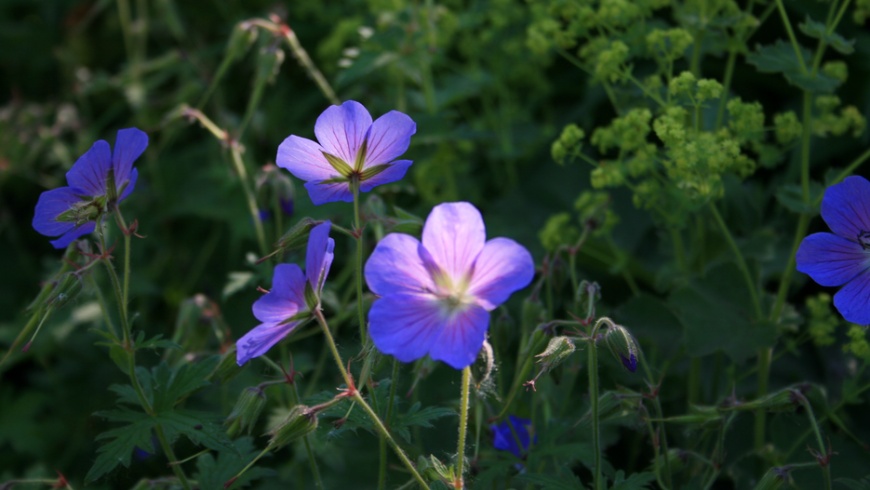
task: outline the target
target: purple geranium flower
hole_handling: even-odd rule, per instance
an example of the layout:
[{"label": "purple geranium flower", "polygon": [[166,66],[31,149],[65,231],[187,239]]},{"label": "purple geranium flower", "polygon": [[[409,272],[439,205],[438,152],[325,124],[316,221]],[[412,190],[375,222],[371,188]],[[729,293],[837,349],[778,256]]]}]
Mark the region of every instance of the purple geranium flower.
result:
[{"label": "purple geranium flower", "polygon": [[367,192],[376,186],[400,180],[413,162],[409,160],[394,160],[408,149],[411,137],[416,131],[416,125],[406,114],[396,111],[390,111],[373,122],[366,108],[356,101],[347,101],[339,106],[330,106],[317,119],[314,131],[318,142],[292,135],[285,139],[279,146],[276,163],[304,181],[314,205],[337,201],[351,202],[353,198],[350,181],[357,180],[361,192]]},{"label": "purple geranium flower", "polygon": [[530,254],[524,247],[505,237],[486,241],[484,222],[478,210],[467,202],[438,204],[432,211],[423,228],[422,243],[409,235],[392,233],[380,241],[365,266],[365,275],[368,286],[378,296],[369,313],[370,334],[377,348],[405,363],[427,355],[442,361],[459,370],[473,363],[484,342],[489,323],[489,312],[508,299],[512,293],[527,286],[534,276],[534,265]]},{"label": "purple geranium flower", "polygon": [[797,269],[806,274],[822,286],[844,286],[834,296],[834,305],[847,321],[862,325],[870,325],[870,181],[860,176],[850,176],[840,183],[831,186],[826,190],[821,207],[821,216],[834,233],[815,233],[806,237],[801,244],[796,255]]},{"label": "purple geranium flower", "polygon": [[506,421],[490,426],[493,433],[493,446],[499,450],[509,451],[521,460],[532,442],[537,442],[537,437],[532,438],[531,431],[532,425],[530,419],[526,419],[510,415]]},{"label": "purple geranium flower", "polygon": [[[36,206],[32,225],[38,233],[51,237],[60,236],[50,243],[56,248],[64,248],[77,238],[94,231],[97,221],[132,192],[139,173],[132,164],[144,151],[148,144],[148,136],[138,128],[118,130],[113,153],[105,140],[96,141],[89,150],[76,161],[66,175],[68,186],[47,191],[41,194]],[[110,175],[114,176],[113,182],[109,180]]]},{"label": "purple geranium flower", "polygon": [[261,323],[237,341],[237,363],[241,366],[251,359],[263,354],[297,327],[305,319],[310,310],[306,297],[306,288],[314,293],[315,297],[319,298],[334,257],[334,240],[329,237],[331,223],[327,221],[315,227],[310,232],[306,256],[306,271],[305,275],[297,264],[279,264],[274,269],[272,289],[253,304],[253,314]]}]

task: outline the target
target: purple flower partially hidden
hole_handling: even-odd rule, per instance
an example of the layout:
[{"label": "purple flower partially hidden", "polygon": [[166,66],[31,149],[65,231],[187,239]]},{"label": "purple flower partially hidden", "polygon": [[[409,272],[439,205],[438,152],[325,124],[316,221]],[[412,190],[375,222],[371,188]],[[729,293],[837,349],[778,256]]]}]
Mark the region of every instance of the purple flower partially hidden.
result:
[{"label": "purple flower partially hidden", "polygon": [[796,254],[797,270],[807,274],[820,285],[833,287],[843,286],[834,296],[834,305],[847,321],[861,325],[870,325],[870,182],[861,176],[850,176],[840,183],[829,187],[826,191],[821,206],[821,216],[834,233],[815,233],[807,236],[802,242]]},{"label": "purple flower partially hidden", "polygon": [[523,459],[525,454],[529,447],[533,442],[537,443],[537,437],[532,438],[531,431],[531,420],[510,415],[506,421],[490,426],[493,433],[493,445],[497,450],[509,451],[518,458]]},{"label": "purple flower partially hidden", "polygon": [[632,373],[635,373],[637,368],[637,358],[634,353],[630,353],[628,357],[624,355],[620,354],[620,359],[623,365],[626,369]]},{"label": "purple flower partially hidden", "polygon": [[285,139],[279,146],[276,161],[277,165],[290,171],[293,175],[306,182],[305,186],[315,205],[336,201],[352,202],[353,198],[350,184],[353,179],[359,182],[360,192],[367,192],[376,186],[396,181],[402,178],[413,161],[408,160],[395,160],[409,148],[411,136],[416,132],[416,125],[407,114],[392,110],[373,122],[371,116],[362,104],[355,101],[347,101],[339,106],[330,106],[317,119],[314,130],[318,142],[292,135]]},{"label": "purple flower partially hidden", "polygon": [[365,275],[368,286],[378,296],[369,313],[370,335],[378,349],[406,363],[428,355],[457,369],[462,369],[473,363],[484,342],[490,319],[489,312],[508,299],[512,293],[527,286],[534,276],[534,265],[530,254],[524,247],[505,237],[486,241],[485,228],[480,212],[469,202],[439,204],[432,211],[423,227],[422,242],[406,234],[391,233],[379,242],[365,266]]},{"label": "purple flower partially hidden", "polygon": [[306,318],[309,308],[306,298],[307,287],[319,298],[334,257],[334,241],[329,235],[331,223],[327,221],[311,229],[306,255],[306,271],[305,275],[297,264],[279,264],[274,268],[272,289],[255,302],[252,309],[255,317],[262,322],[237,341],[237,363],[241,366],[251,359],[263,354],[291,332]]},{"label": "purple flower partially hidden", "polygon": [[36,205],[32,226],[41,234],[52,237],[60,236],[50,243],[56,248],[64,248],[77,238],[94,231],[97,221],[110,211],[133,191],[139,172],[133,168],[133,163],[144,151],[148,144],[148,136],[138,128],[118,130],[113,153],[105,140],[96,141],[89,150],[76,161],[66,175],[68,186],[43,192]]}]

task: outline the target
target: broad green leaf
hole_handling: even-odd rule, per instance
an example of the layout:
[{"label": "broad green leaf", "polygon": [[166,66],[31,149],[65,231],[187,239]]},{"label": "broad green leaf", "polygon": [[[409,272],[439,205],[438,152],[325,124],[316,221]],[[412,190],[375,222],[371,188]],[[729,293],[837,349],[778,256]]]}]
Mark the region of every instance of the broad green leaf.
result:
[{"label": "broad green leaf", "polygon": [[116,468],[118,464],[129,467],[132,454],[136,446],[143,449],[151,447],[151,438],[152,430],[155,424],[154,420],[146,414],[127,410],[116,410],[96,414],[103,416],[112,421],[125,421],[130,423],[121,427],[109,430],[98,435],[96,439],[110,439],[107,443],[100,446],[96,460],[88,472],[85,478],[86,483],[94,481]]},{"label": "broad green leaf", "polygon": [[786,184],[781,186],[776,192],[777,201],[786,208],[796,213],[804,213],[814,215],[819,213],[818,206],[814,205],[816,201],[824,192],[824,188],[817,181],[811,181],[810,184],[808,204],[803,201],[803,191],[801,186],[797,184]]},{"label": "broad green leaf", "polygon": [[825,24],[812,20],[808,15],[804,22],[798,26],[803,33],[813,38],[823,40],[838,52],[845,55],[852,54],[854,51],[855,40],[847,40],[840,35],[834,32],[828,33]]},{"label": "broad green leaf", "polygon": [[649,488],[647,485],[655,480],[655,474],[649,472],[635,473],[626,478],[622,470],[621,470],[616,473],[613,484],[610,488],[610,490],[645,490]]},{"label": "broad green leaf", "polygon": [[839,85],[841,81],[821,73],[811,75],[805,71],[812,59],[810,51],[803,47],[799,47],[800,55],[803,60],[803,65],[798,58],[793,47],[784,41],[780,40],[773,44],[764,46],[756,45],[756,51],[746,55],[747,61],[755,66],[760,73],[782,73],[791,84],[804,90],[815,93],[832,93]]},{"label": "broad green leaf", "polygon": [[726,263],[710,270],[703,279],[699,279],[673,292],[668,300],[684,329],[686,347],[690,356],[699,357],[723,350],[734,362],[741,362],[761,348],[770,346],[776,341],[776,327],[766,322],[757,322],[752,320],[753,307],[741,272],[734,263]]},{"label": "broad green leaf", "polygon": [[210,413],[191,410],[181,409],[158,414],[156,420],[165,430],[167,437],[170,441],[177,439],[178,435],[184,435],[194,443],[198,445],[202,445],[210,449],[221,451],[235,451],[232,444],[220,422],[220,417]]},{"label": "broad green leaf", "polygon": [[178,350],[182,348],[176,343],[167,339],[163,339],[163,335],[159,334],[151,338],[146,340],[144,331],[139,331],[136,337],[135,345],[137,349],[141,349],[145,348],[150,349],[174,349]]},{"label": "broad green leaf", "polygon": [[[224,490],[224,484],[232,478],[260,453],[254,446],[250,437],[243,437],[233,442],[234,449],[230,451],[222,451],[218,453],[217,459],[209,452],[197,458],[197,470],[196,479],[201,490]],[[256,479],[274,474],[273,470],[268,469],[257,466],[252,466],[227,489],[238,489],[243,488]]]},{"label": "broad green leaf", "polygon": [[414,426],[418,426],[424,428],[432,428],[432,421],[445,417],[458,415],[456,411],[450,408],[430,406],[421,409],[421,404],[418,402],[411,406],[406,413],[399,414],[391,425],[392,431],[401,436],[407,443],[411,442],[409,429]]},{"label": "broad green leaf", "polygon": [[586,488],[580,481],[576,475],[568,475],[560,476],[549,474],[543,474],[530,473],[518,475],[514,480],[525,483],[536,485],[538,488],[550,490],[586,490]]}]

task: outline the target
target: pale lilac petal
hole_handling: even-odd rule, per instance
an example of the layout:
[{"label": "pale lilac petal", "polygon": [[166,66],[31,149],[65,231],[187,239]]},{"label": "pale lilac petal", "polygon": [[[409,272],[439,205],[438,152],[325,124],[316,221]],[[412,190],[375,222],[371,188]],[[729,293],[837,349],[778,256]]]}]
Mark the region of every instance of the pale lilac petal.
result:
[{"label": "pale lilac petal", "polygon": [[369,334],[376,347],[383,353],[392,355],[402,362],[409,362],[425,356],[429,351],[434,339],[438,337],[445,325],[440,313],[441,307],[438,299],[433,295],[421,294],[396,294],[377,299],[369,311]]},{"label": "pale lilac petal", "polygon": [[829,233],[815,233],[804,238],[796,254],[796,262],[797,270],[809,275],[814,281],[823,286],[840,286],[850,281],[870,266],[870,255],[857,242]]},{"label": "pale lilac petal", "polygon": [[257,326],[242,337],[236,342],[237,359],[237,363],[240,367],[253,358],[264,354],[273,346],[289,334],[300,322],[292,322],[285,324],[280,324],[264,323]]},{"label": "pale lilac petal", "polygon": [[381,297],[389,294],[429,292],[435,290],[432,279],[423,264],[418,253],[419,241],[409,235],[396,233],[391,233],[378,242],[374,250],[365,264],[364,272],[367,284],[370,290]]},{"label": "pale lilac petal", "polygon": [[377,186],[397,181],[403,178],[408,169],[413,162],[408,160],[398,160],[388,165],[384,170],[377,174],[362,181],[360,187],[360,192],[367,192]]},{"label": "pale lilac petal", "polygon": [[832,231],[836,234],[844,238],[857,241],[858,235],[863,232],[870,232],[870,182],[865,178],[858,176],[850,176],[840,183],[830,186],[825,192],[821,207],[821,215]]},{"label": "pale lilac petal", "polygon": [[319,293],[321,291],[334,257],[334,239],[329,237],[329,233],[331,226],[330,221],[325,222],[312,228],[310,232],[309,237],[306,255],[306,272],[307,278],[313,290]]},{"label": "pale lilac petal", "polygon": [[107,191],[106,181],[111,165],[111,154],[109,144],[102,139],[93,144],[89,150],[78,159],[67,173],[66,177],[69,185],[81,194],[93,197],[105,195]]},{"label": "pale lilac petal", "polygon": [[411,136],[416,133],[416,125],[410,117],[403,113],[396,111],[390,111],[380,117],[372,123],[367,135],[367,151],[364,168],[384,163],[389,163],[403,154],[409,148]]},{"label": "pale lilac petal", "polygon": [[834,305],[841,314],[847,321],[860,325],[870,325],[870,269],[865,269],[860,275],[856,277],[848,283],[834,295]]},{"label": "pale lilac petal", "polygon": [[372,123],[372,118],[363,105],[355,101],[347,101],[339,106],[330,106],[319,116],[315,124],[314,132],[320,145],[329,153],[340,158],[353,167],[358,152]]},{"label": "pale lilac petal", "polygon": [[260,297],[253,305],[253,312],[255,317],[263,323],[280,323],[285,321],[298,313],[307,309],[304,293],[305,279],[302,270],[296,264],[279,264],[274,268],[272,287],[268,293]]},{"label": "pale lilac petal", "polygon": [[472,364],[476,359],[485,339],[490,317],[488,312],[478,305],[474,304],[464,305],[464,310],[451,313],[447,318],[442,318],[443,327],[439,336],[435,338],[429,353],[432,359],[442,361],[456,369],[462,369]]},{"label": "pale lilac petal", "polygon": [[466,202],[443,203],[433,208],[424,225],[422,236],[422,242],[425,248],[432,256],[438,265],[455,280],[459,281],[464,279],[471,271],[473,263],[484,246],[485,240],[485,229],[481,214],[474,206]]},{"label": "pale lilac petal", "polygon": [[136,128],[126,128],[118,131],[115,143],[112,160],[112,167],[114,168],[116,188],[120,189],[127,181],[131,179],[131,173],[133,166],[133,162],[142,155],[148,145],[148,138],[147,134]]},{"label": "pale lilac petal", "polygon": [[507,300],[512,293],[529,285],[533,279],[535,270],[534,263],[530,254],[525,248],[513,240],[505,238],[495,238],[487,242],[475,261],[468,293],[477,298],[479,304],[489,312]]},{"label": "pale lilac petal", "polygon": [[353,195],[347,182],[331,183],[326,183],[322,181],[309,181],[304,184],[314,205],[320,205],[325,203],[338,201],[347,202],[353,202]]},{"label": "pale lilac petal", "polygon": [[67,247],[72,242],[80,237],[91,233],[95,230],[96,224],[95,222],[88,222],[78,227],[71,229],[59,238],[49,242],[57,249],[62,249]]},{"label": "pale lilac petal", "polygon": [[315,142],[305,138],[292,135],[284,140],[279,146],[276,161],[277,165],[288,170],[291,174],[304,181],[319,180],[326,180],[341,175],[328,162],[323,155],[323,148]]}]

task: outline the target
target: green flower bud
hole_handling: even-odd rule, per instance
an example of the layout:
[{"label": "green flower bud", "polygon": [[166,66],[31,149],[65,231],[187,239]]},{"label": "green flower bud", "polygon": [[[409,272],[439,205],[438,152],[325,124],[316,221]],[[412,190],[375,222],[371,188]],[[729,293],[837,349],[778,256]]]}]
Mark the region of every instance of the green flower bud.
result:
[{"label": "green flower bud", "polygon": [[269,432],[271,436],[269,444],[269,448],[273,450],[278,449],[312,432],[317,428],[318,424],[317,412],[304,405],[297,405],[292,408],[284,420],[276,427]]},{"label": "green flower bud", "polygon": [[285,59],[285,55],[282,49],[275,47],[266,47],[260,51],[257,60],[257,65],[256,76],[259,84],[260,82],[272,83]]},{"label": "green flower bud", "polygon": [[831,345],[836,341],[833,335],[840,322],[839,318],[835,315],[831,309],[831,296],[826,293],[821,293],[816,296],[806,299],[806,305],[808,312],[808,330],[814,342],[817,346],[826,346]]},{"label": "green flower bud", "polygon": [[572,218],[569,213],[560,213],[549,217],[544,226],[539,232],[538,236],[545,249],[551,252],[557,250],[560,246],[574,244],[579,238],[580,232],[576,227],[571,224]]},{"label": "green flower bud", "polygon": [[281,237],[276,245],[281,251],[285,251],[301,247],[306,245],[308,240],[308,235],[311,229],[320,222],[308,217],[304,217],[294,225]]},{"label": "green flower bud", "polygon": [[774,115],[774,125],[777,142],[781,144],[787,144],[801,137],[803,131],[802,126],[795,112],[790,111]]},{"label": "green flower bud", "polygon": [[258,387],[247,387],[240,395],[232,411],[225,421],[225,425],[229,425],[228,432],[229,436],[234,438],[242,432],[250,433],[257,421],[267,401],[264,391]]},{"label": "green flower bud", "polygon": [[850,325],[847,335],[850,340],[843,347],[844,352],[853,354],[856,357],[866,362],[870,361],[870,343],[868,343],[866,336],[866,327],[855,325]]},{"label": "green flower bud", "polygon": [[628,371],[632,373],[636,372],[639,353],[639,350],[636,341],[627,329],[619,325],[613,325],[608,327],[607,331],[604,337],[605,344],[613,355],[617,358]]},{"label": "green flower bud", "polygon": [[646,37],[646,44],[649,51],[656,57],[668,62],[672,62],[682,57],[688,47],[694,43],[694,39],[689,31],[679,28],[666,30],[656,29],[650,32]]},{"label": "green flower bud", "polygon": [[82,280],[78,273],[74,272],[68,272],[63,274],[57,282],[50,296],[46,299],[45,304],[54,308],[60,308],[66,305],[80,293],[83,285]]},{"label": "green flower bud", "polygon": [[809,385],[798,385],[798,386],[786,388],[757,399],[746,402],[741,402],[733,401],[719,408],[726,411],[749,411],[764,410],[770,412],[776,412],[793,411],[799,406],[803,397],[803,392],[809,390]]},{"label": "green flower bud", "polygon": [[234,60],[245,54],[257,37],[257,29],[246,22],[243,22],[236,25],[228,41],[226,49],[226,58],[230,60]]},{"label": "green flower bud", "polygon": [[551,338],[546,349],[535,357],[539,359],[537,362],[541,364],[544,371],[548,371],[552,369],[569,357],[577,349],[570,338],[563,336]]},{"label": "green flower bud", "polygon": [[846,63],[842,61],[830,61],[822,65],[822,73],[836,79],[842,83],[846,81],[848,77],[848,67]]},{"label": "green flower bud", "polygon": [[702,79],[697,81],[697,101],[702,102],[708,100],[712,100],[719,99],[722,95],[724,89],[720,82],[712,79]]},{"label": "green flower bud", "polygon": [[694,95],[696,80],[695,76],[689,71],[683,71],[677,76],[671,79],[668,89],[670,94],[674,96],[678,96],[682,95],[690,97]]},{"label": "green flower bud", "polygon": [[567,159],[568,155],[568,151],[565,147],[561,140],[557,140],[552,143],[551,148],[551,155],[554,161],[560,165],[564,165],[564,164]]},{"label": "green flower bud", "polygon": [[734,98],[729,101],[726,106],[730,116],[728,124],[729,128],[741,142],[760,140],[764,133],[764,116],[763,109],[760,103],[756,102],[746,103],[739,98]]},{"label": "green flower bud", "polygon": [[593,169],[590,175],[590,182],[593,188],[597,189],[609,187],[617,187],[625,183],[625,177],[621,167],[618,162],[606,161],[602,161],[597,168]]},{"label": "green flower bud", "polygon": [[608,48],[600,52],[593,69],[593,73],[595,78],[613,83],[621,80],[625,75],[625,71],[622,67],[628,58],[629,50],[627,45],[621,41],[613,41]]},{"label": "green flower bud", "polygon": [[754,490],[777,490],[784,487],[786,483],[791,484],[790,470],[790,466],[783,466],[770,468],[759,482],[754,488]]}]

